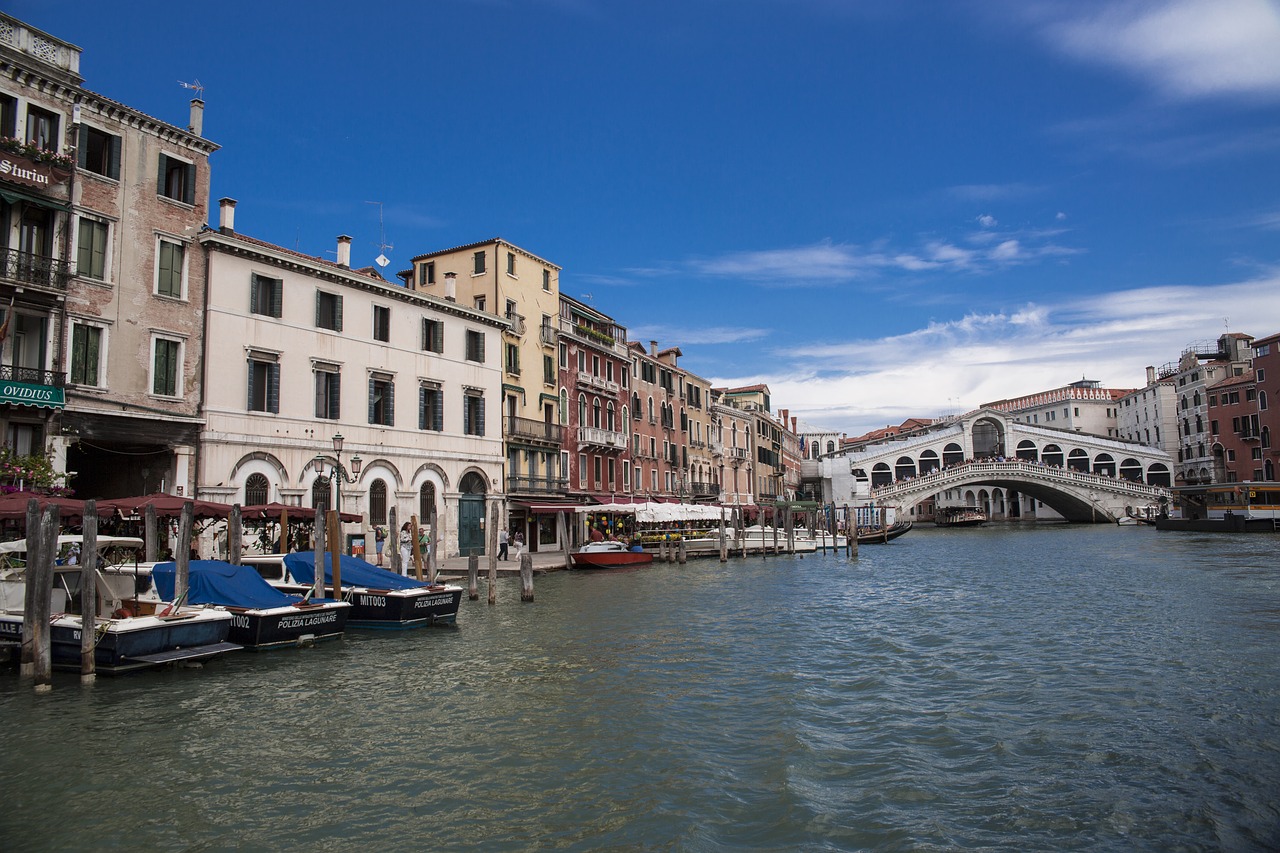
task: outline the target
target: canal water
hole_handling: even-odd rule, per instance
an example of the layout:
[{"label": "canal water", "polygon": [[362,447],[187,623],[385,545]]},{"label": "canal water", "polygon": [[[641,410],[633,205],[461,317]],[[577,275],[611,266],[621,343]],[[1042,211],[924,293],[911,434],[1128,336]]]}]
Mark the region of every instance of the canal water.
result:
[{"label": "canal water", "polygon": [[204,666],[104,679],[83,689],[75,676],[58,676],[53,693],[38,696],[12,673],[0,678],[0,711],[7,731],[1,757],[0,845],[5,849],[490,850],[1044,850],[1259,851],[1280,848],[1280,537],[1195,535],[1101,526],[995,526],[974,530],[919,529],[886,546],[864,546],[856,560],[833,555],[699,562],[620,573],[560,573],[538,578],[535,604],[521,604],[517,580],[501,580],[498,606],[464,601],[457,629],[359,634],[319,648],[227,657]]}]

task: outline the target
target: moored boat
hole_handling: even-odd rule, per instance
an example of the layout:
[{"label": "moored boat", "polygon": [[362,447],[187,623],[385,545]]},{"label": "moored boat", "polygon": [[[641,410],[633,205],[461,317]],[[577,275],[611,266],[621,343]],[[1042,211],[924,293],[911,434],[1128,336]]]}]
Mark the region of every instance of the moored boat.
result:
[{"label": "moored boat", "polygon": [[611,541],[585,543],[580,549],[571,553],[572,567],[576,569],[600,569],[627,568],[653,563],[654,554],[642,550],[634,551],[621,542]]},{"label": "moored boat", "polygon": [[948,506],[936,508],[934,521],[936,526],[943,527],[976,527],[987,523],[989,519],[986,513],[976,507],[966,506]]},{"label": "moored boat", "polygon": [[905,534],[914,526],[912,521],[898,521],[890,525],[887,529],[878,527],[859,527],[857,535],[858,544],[879,544],[888,542]]}]

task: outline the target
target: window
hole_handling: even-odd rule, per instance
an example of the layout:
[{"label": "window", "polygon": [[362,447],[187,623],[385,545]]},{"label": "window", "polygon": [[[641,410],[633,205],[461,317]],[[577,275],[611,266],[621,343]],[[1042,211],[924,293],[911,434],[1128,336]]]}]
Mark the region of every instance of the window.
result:
[{"label": "window", "polygon": [[382,342],[389,342],[390,338],[390,307],[374,305],[373,308],[373,325],[372,332],[374,340]]},{"label": "window", "polygon": [[508,251],[507,256],[507,275],[516,276],[516,257],[514,253]]},{"label": "window", "polygon": [[342,319],[342,295],[317,291],[316,306],[316,327],[338,332],[342,331],[343,326]]},{"label": "window", "polygon": [[551,288],[550,281],[550,271],[544,269],[542,272],[542,289],[547,292],[550,292]]},{"label": "window", "polygon": [[486,271],[486,253],[483,251],[478,251],[474,253],[473,259],[473,274],[477,275],[482,274]]},{"label": "window", "polygon": [[282,292],[283,284],[282,280],[270,278],[256,274],[252,274],[250,292],[250,313],[277,318],[282,317]]},{"label": "window", "polygon": [[581,427],[587,425],[587,408],[585,395],[580,394],[578,401],[578,425]]},{"label": "window", "polygon": [[436,508],[435,488],[434,484],[428,482],[423,484],[420,490],[420,519],[427,523],[432,523]]},{"label": "window", "polygon": [[507,343],[505,346],[505,369],[507,373],[516,376],[520,376],[519,355],[519,350],[517,345],[512,343]]},{"label": "window", "polygon": [[435,262],[427,262],[420,267],[420,283],[426,285],[434,284],[436,280],[435,277]]},{"label": "window", "polygon": [[592,457],[593,463],[593,481],[597,488],[602,485],[602,460],[600,456],[597,455]]},{"label": "window", "polygon": [[59,118],[57,114],[29,105],[27,109],[27,141],[46,152],[57,152],[59,144],[58,136]]},{"label": "window", "polygon": [[567,389],[561,387],[559,399],[560,417],[559,422],[563,425],[568,424],[568,394]]},{"label": "window", "polygon": [[544,384],[549,385],[554,385],[556,381],[556,369],[554,357],[548,354],[543,354],[544,374]]},{"label": "window", "polygon": [[180,395],[181,389],[179,378],[182,360],[181,342],[173,339],[154,337],[152,343],[152,393],[161,396],[176,397]]},{"label": "window", "polygon": [[270,483],[265,475],[258,473],[253,473],[248,476],[245,483],[245,504],[249,506],[263,505],[269,502]]},{"label": "window", "polygon": [[369,376],[369,404],[368,423],[383,426],[394,426],[394,383],[393,378],[385,374],[374,373]]},{"label": "window", "polygon": [[16,125],[17,102],[15,97],[0,94],[0,136],[12,138],[17,136]]},{"label": "window", "polygon": [[443,321],[424,318],[422,329],[422,350],[430,352],[443,353],[444,326]]},{"label": "window", "polygon": [[419,430],[443,431],[443,394],[439,383],[431,382],[423,382],[420,387],[419,412]]},{"label": "window", "polygon": [[77,158],[79,167],[89,172],[113,179],[119,179],[121,144],[121,137],[81,124],[77,149]]},{"label": "window", "polygon": [[278,356],[251,352],[248,361],[248,400],[247,407],[249,411],[279,413],[279,369]]},{"label": "window", "polygon": [[559,367],[562,369],[567,369],[567,344],[563,343],[560,343],[558,348],[559,356]]},{"label": "window", "polygon": [[336,365],[315,365],[315,417],[319,419],[336,420],[340,419],[340,373]]},{"label": "window", "polygon": [[586,454],[579,454],[578,463],[578,473],[579,487],[584,489],[588,487],[587,472],[587,458]]},{"label": "window", "polygon": [[191,205],[195,202],[195,165],[172,157],[162,153],[159,157],[159,183],[158,192],[160,196]]},{"label": "window", "polygon": [[101,384],[100,365],[102,360],[100,356],[103,339],[103,329],[81,323],[74,323],[72,331],[70,362],[70,379],[73,384],[97,387]]},{"label": "window", "polygon": [[80,216],[78,234],[77,275],[94,279],[101,281],[106,279],[106,264],[108,227],[106,223]]},{"label": "window", "polygon": [[631,462],[628,460],[623,460],[622,467],[622,472],[623,482],[622,487],[624,491],[630,491],[631,483]]},{"label": "window", "polygon": [[485,360],[484,333],[479,331],[472,330],[468,330],[466,340],[466,359],[470,361],[483,363]]},{"label": "window", "polygon": [[485,435],[484,414],[484,398],[480,392],[468,390],[464,395],[464,418],[463,431],[465,435],[480,436]]},{"label": "window", "polygon": [[183,244],[159,238],[157,268],[156,291],[158,295],[179,299],[184,298],[185,248]]},{"label": "window", "polygon": [[473,306],[477,311],[484,312],[486,309],[486,299],[482,296],[476,296],[473,301]]},{"label": "window", "polygon": [[387,524],[387,485],[383,479],[375,479],[370,483],[369,494],[369,520],[371,524],[378,525]]}]

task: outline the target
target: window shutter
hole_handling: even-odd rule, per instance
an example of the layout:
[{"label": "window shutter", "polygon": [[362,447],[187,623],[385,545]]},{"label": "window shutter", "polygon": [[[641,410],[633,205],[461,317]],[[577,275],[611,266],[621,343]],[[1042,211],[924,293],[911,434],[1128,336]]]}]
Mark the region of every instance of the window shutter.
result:
[{"label": "window shutter", "polygon": [[195,195],[196,168],[194,164],[184,164],[184,170],[185,174],[184,181],[184,196],[183,201],[188,204],[194,205]]},{"label": "window shutter", "polygon": [[341,332],[343,329],[343,300],[341,295],[335,296],[335,309],[334,313],[335,321],[335,327],[334,331]]},{"label": "window shutter", "polygon": [[332,373],[329,385],[329,417],[336,420],[340,418],[340,379],[341,377],[339,373]]},{"label": "window shutter", "polygon": [[321,327],[322,317],[322,295],[318,290],[316,294],[315,313],[315,327]]},{"label": "window shutter", "polygon": [[246,411],[253,411],[254,400],[255,396],[255,362],[251,359],[247,362],[248,370],[247,394]]},{"label": "window shutter", "polygon": [[464,435],[472,435],[471,421],[472,409],[469,398],[464,395],[464,403],[463,410],[464,420],[463,429]]},{"label": "window shutter", "polygon": [[82,169],[87,166],[88,138],[89,130],[87,125],[81,124],[79,131],[77,143],[77,165]]},{"label": "window shutter", "polygon": [[429,345],[430,341],[429,330],[431,321],[423,317],[422,326],[422,338],[421,349],[425,351],[429,350]]},{"label": "window shutter", "polygon": [[267,409],[272,413],[279,414],[279,391],[280,369],[279,363],[270,364],[269,373],[270,386],[268,390]]},{"label": "window shutter", "polygon": [[388,426],[394,426],[395,414],[394,400],[395,394],[394,382],[388,382],[386,385],[385,417],[383,425]]},{"label": "window shutter", "polygon": [[443,353],[443,347],[444,325],[443,321],[438,320],[432,321],[435,327],[434,351],[437,353]]},{"label": "window shutter", "polygon": [[478,356],[477,361],[481,363],[485,363],[485,336],[482,332],[477,334],[477,346]]},{"label": "window shutter", "polygon": [[477,397],[477,415],[478,425],[476,434],[482,437],[485,433],[485,399],[482,397]]},{"label": "window shutter", "polygon": [[259,293],[263,282],[259,276],[251,273],[250,312],[255,313],[259,304]]},{"label": "window shutter", "polygon": [[370,377],[368,383],[368,424],[375,424],[376,409],[375,402],[375,379]]},{"label": "window shutter", "polygon": [[159,156],[158,189],[158,194],[163,196],[165,194],[166,186],[167,162],[168,158],[166,154],[162,153]]},{"label": "window shutter", "polygon": [[437,388],[434,398],[434,402],[432,416],[432,424],[435,431],[443,431],[443,391]]},{"label": "window shutter", "polygon": [[120,172],[122,138],[119,136],[111,135],[110,142],[108,168],[108,177],[118,180]]},{"label": "window shutter", "polygon": [[420,386],[419,411],[419,429],[424,431],[427,427],[427,388]]},{"label": "window shutter", "polygon": [[278,318],[282,318],[282,300],[283,280],[271,281],[271,316]]}]

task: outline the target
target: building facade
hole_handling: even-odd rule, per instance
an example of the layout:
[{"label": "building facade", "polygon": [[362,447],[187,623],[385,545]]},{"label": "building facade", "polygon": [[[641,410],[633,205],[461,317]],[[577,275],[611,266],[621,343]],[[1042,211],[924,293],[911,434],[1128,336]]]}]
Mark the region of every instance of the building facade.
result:
[{"label": "building facade", "polygon": [[1106,389],[1096,380],[1083,379],[1062,387],[1034,394],[986,403],[981,407],[1009,413],[1019,422],[1110,437],[1119,435],[1117,420],[1118,400],[1132,393],[1132,389]]},{"label": "building facade", "polygon": [[1276,481],[1280,465],[1280,446],[1276,443],[1280,434],[1280,334],[1274,334],[1254,341],[1254,357],[1253,361],[1259,419],[1259,442],[1262,453],[1262,479],[1266,481]]},{"label": "building facade", "polygon": [[[387,282],[373,270],[350,269],[350,238],[339,237],[337,262],[303,255],[235,232],[233,200],[223,199],[219,228],[200,235],[210,274],[204,417],[200,463],[200,496],[221,502],[251,504],[276,501],[310,510],[320,505],[362,514],[361,523],[347,526],[346,533],[371,543],[373,527],[387,525],[394,506],[399,521],[428,519],[434,506],[440,527],[436,533],[446,555],[485,553],[488,501],[502,499],[504,453],[499,417],[503,388],[499,346],[508,321],[473,307]],[[332,439],[343,436],[339,454]]]},{"label": "building facade", "polygon": [[567,472],[567,492],[572,501],[587,502],[594,498],[606,503],[631,492],[631,455],[629,441],[632,426],[630,397],[631,365],[625,329],[608,316],[581,302],[561,293],[560,299],[558,348],[560,420],[564,427],[561,468]]}]

